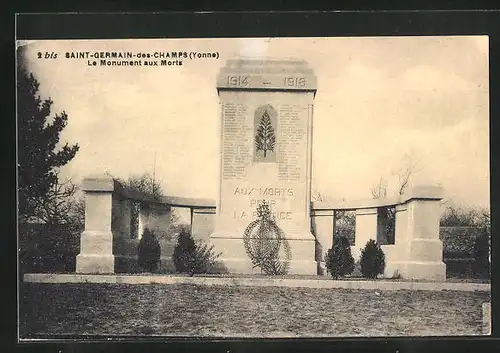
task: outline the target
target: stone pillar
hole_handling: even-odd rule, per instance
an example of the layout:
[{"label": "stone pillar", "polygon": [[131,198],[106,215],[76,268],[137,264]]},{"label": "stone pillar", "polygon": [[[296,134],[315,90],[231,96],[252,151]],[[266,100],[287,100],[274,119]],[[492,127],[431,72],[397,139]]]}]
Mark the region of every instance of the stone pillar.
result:
[{"label": "stone pillar", "polygon": [[80,247],[80,252],[77,256],[76,261],[76,273],[114,273],[113,236],[111,229],[112,217],[112,200],[115,184],[112,178],[106,176],[86,177],[83,182],[83,190],[85,193],[85,229],[81,236]]},{"label": "stone pillar", "polygon": [[215,208],[204,208],[202,209],[192,209],[192,222],[191,227],[193,236],[195,240],[200,240],[206,243],[208,243],[210,239],[210,235],[214,229]]},{"label": "stone pillar", "polygon": [[386,264],[384,275],[386,277],[391,277],[397,274],[402,275],[401,271],[401,267],[404,262],[409,256],[410,249],[408,219],[408,203],[395,205],[395,241],[393,245],[383,245],[382,250],[384,251]]},{"label": "stone pillar", "polygon": [[352,254],[356,262],[360,260],[361,250],[365,247],[367,242],[371,239],[376,240],[377,234],[377,208],[367,208],[363,209],[356,209],[355,236],[355,248]]},{"label": "stone pillar", "polygon": [[409,194],[404,195],[406,201],[404,205],[398,206],[396,216],[396,245],[399,249],[400,258],[394,262],[397,266],[402,277],[408,279],[445,280],[446,276],[446,266],[443,261],[443,247],[439,235],[440,205],[440,201],[442,197],[442,189],[438,187],[426,186],[420,186],[412,189]]},{"label": "stone pillar", "polygon": [[332,248],[333,244],[334,220],[334,210],[315,210],[311,217],[311,227],[316,238],[316,260],[318,263],[318,274],[326,274],[325,257],[328,250]]},{"label": "stone pillar", "polygon": [[123,238],[124,237],[130,238],[130,233],[131,229],[130,225],[131,221],[131,201],[128,199],[121,199],[120,202],[120,223],[119,221],[120,226],[119,231],[120,229],[120,234]]},{"label": "stone pillar", "polygon": [[161,203],[149,202],[145,202],[141,204],[140,217],[140,228],[141,232],[139,236],[142,237],[145,228],[155,232],[157,238],[161,249],[160,257],[159,270],[161,272],[168,272],[173,270],[172,255],[176,243],[167,237],[167,230],[169,229],[171,218],[171,209],[169,205]]}]

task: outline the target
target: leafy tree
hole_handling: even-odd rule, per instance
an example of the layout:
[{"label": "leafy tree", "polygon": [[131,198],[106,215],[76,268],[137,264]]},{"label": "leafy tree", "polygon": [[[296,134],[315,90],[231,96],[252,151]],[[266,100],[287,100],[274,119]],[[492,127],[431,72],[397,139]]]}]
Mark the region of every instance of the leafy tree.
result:
[{"label": "leafy tree", "polygon": [[[106,172],[106,174],[118,182],[126,189],[143,194],[151,197],[155,200],[160,201],[164,198],[164,191],[162,183],[147,172],[130,176],[128,179],[113,176],[110,172]],[[179,234],[186,223],[183,223],[176,210],[172,208],[171,212],[169,228],[162,232],[157,232],[156,235],[159,238],[165,238],[169,240],[173,236]],[[134,226],[132,226],[132,233],[136,229],[138,229],[140,202],[132,204],[133,212],[133,218]],[[136,238],[138,234],[136,233],[131,235]]]},{"label": "leafy tree", "polygon": [[344,237],[348,240],[351,245],[354,245],[355,239],[355,233],[356,215],[355,211],[335,210],[335,220],[334,237]]},{"label": "leafy tree", "polygon": [[142,174],[130,176],[128,179],[117,178],[108,173],[111,177],[117,181],[124,187],[130,190],[138,192],[152,197],[157,200],[161,200],[164,195],[163,188],[161,182],[155,179],[150,173],[147,172]]},{"label": "leafy tree", "polygon": [[255,144],[257,151],[263,151],[264,155],[265,159],[268,151],[274,151],[275,141],[275,133],[271,121],[269,113],[265,110],[261,119],[255,138]]},{"label": "leafy tree", "polygon": [[462,226],[484,228],[490,228],[490,214],[488,210],[484,209],[470,207],[452,206],[447,206],[440,219],[440,226],[447,227],[453,227]]},{"label": "leafy tree", "polygon": [[325,258],[326,266],[329,272],[333,278],[343,277],[352,273],[354,269],[354,259],[351,253],[350,245],[348,239],[344,237],[336,237],[332,248],[328,250]]},{"label": "leafy tree", "polygon": [[[60,134],[67,124],[69,116],[64,111],[50,118],[53,101],[49,98],[42,100],[39,94],[39,83],[33,74],[28,72],[22,63],[23,55],[20,51],[17,78],[17,108],[18,130],[18,200],[19,214],[21,222],[29,220],[36,216],[43,204],[47,204],[46,197],[58,183],[58,169],[73,159],[79,149],[78,144],[72,145],[65,144],[59,148]],[[65,190],[61,195],[64,197]]]},{"label": "leafy tree", "polygon": [[364,277],[369,278],[376,278],[379,274],[383,274],[385,269],[385,255],[382,250],[379,244],[374,240],[370,239],[365,246],[365,247],[361,252],[361,260],[360,258],[361,271]]}]

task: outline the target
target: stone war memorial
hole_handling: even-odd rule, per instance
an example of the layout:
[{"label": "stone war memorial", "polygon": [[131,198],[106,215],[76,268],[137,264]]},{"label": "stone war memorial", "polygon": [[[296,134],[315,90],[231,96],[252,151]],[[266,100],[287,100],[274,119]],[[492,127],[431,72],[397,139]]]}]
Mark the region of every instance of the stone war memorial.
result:
[{"label": "stone war memorial", "polygon": [[[395,208],[395,234],[393,242],[381,245],[387,261],[384,276],[390,277],[397,273],[404,279],[444,280],[446,272],[439,232],[440,202],[444,190],[434,186],[415,186],[402,195],[393,198],[358,200],[339,203],[311,202],[312,159],[314,119],[314,99],[319,86],[314,72],[305,61],[293,59],[263,59],[243,58],[228,60],[217,76],[216,86],[220,107],[220,161],[218,188],[216,200],[164,197],[161,201],[145,199],[138,195],[125,192],[109,177],[95,176],[85,179],[83,186],[86,196],[85,230],[81,238],[81,251],[77,258],[76,273],[109,273],[129,271],[136,258],[134,251],[137,240],[129,234],[140,234],[143,227],[165,227],[169,224],[170,207],[185,207],[191,210],[191,227],[194,237],[213,244],[215,252],[222,254],[219,259],[222,272],[248,274],[261,273],[253,264],[247,252],[245,235],[249,226],[258,219],[260,206],[267,205],[270,216],[280,230],[288,251],[288,274],[303,275],[325,274],[324,256],[332,246],[335,230],[335,216],[337,211],[355,211],[355,242],[351,249],[355,260],[359,260],[361,250],[370,239],[378,240],[380,210],[389,207]],[[167,241],[162,243],[161,267],[168,268],[173,245]],[[141,222],[132,222],[135,216]],[[333,140],[331,148],[336,148]]]},{"label": "stone war memorial", "polygon": [[313,71],[303,61],[285,60],[241,60],[229,60],[220,72],[217,81],[221,110],[221,147],[220,186],[214,232],[210,237],[217,250],[223,253],[222,262],[229,272],[252,273],[252,265],[245,253],[243,234],[249,223],[256,218],[256,207],[263,201],[267,203],[279,227],[283,230],[291,250],[290,272],[296,274],[317,274],[317,265],[315,258],[315,239],[310,230],[310,207],[313,103],[317,85]]}]

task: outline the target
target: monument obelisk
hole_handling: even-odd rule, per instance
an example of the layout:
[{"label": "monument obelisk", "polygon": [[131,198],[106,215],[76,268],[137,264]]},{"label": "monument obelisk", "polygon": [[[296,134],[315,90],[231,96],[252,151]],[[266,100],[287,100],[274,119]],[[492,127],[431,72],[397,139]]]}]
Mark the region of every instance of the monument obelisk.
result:
[{"label": "monument obelisk", "polygon": [[304,60],[246,59],[227,60],[226,66],[221,69],[217,78],[217,87],[221,110],[220,125],[221,141],[219,191],[217,198],[215,229],[210,238],[216,252],[221,252],[220,261],[230,273],[252,273],[256,271],[245,251],[243,237],[245,229],[256,217],[256,209],[263,199],[269,204],[273,218],[283,231],[291,249],[290,274],[317,274],[317,264],[315,257],[315,239],[310,230],[311,167],[312,149],[313,105],[317,87],[317,81],[313,71]]}]

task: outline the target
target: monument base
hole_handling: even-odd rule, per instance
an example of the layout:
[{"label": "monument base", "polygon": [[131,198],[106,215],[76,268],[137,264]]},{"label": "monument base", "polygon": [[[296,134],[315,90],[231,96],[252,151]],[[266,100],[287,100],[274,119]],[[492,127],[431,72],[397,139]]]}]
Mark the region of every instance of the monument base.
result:
[{"label": "monument base", "polygon": [[403,279],[417,280],[446,281],[446,267],[445,263],[438,261],[433,262],[429,261],[423,262],[414,261],[402,262],[395,262],[388,262],[385,271],[384,276],[388,277],[392,277],[396,271],[400,274]]},{"label": "monument base", "polygon": [[114,273],[114,269],[115,259],[113,255],[96,255],[78,254],[76,258],[76,273],[90,274],[103,273]]},{"label": "monument base", "polygon": [[80,254],[77,255],[76,260],[76,272],[89,274],[100,273],[114,273],[115,261],[113,253],[113,235],[111,231],[90,231],[86,230],[81,234],[80,243]]},{"label": "monument base", "polygon": [[[120,273],[140,273],[145,271],[139,267],[138,260],[138,246],[141,240],[136,238],[132,239],[121,235],[117,233],[113,238],[113,254],[115,257],[115,272]],[[168,273],[175,272],[172,256],[176,244],[172,241],[168,241],[164,239],[159,239],[159,242],[161,250],[161,254],[160,261],[158,265],[158,273]]]},{"label": "monument base", "polygon": [[136,273],[140,272],[137,255],[115,255],[115,272],[118,273]]},{"label": "monument base", "polygon": [[[259,267],[254,267],[250,260],[246,259],[218,258],[217,272],[237,274],[263,274]],[[317,261],[299,260],[291,260],[289,263],[289,269],[287,274],[300,275],[317,275]]]},{"label": "monument base", "polygon": [[[115,255],[115,273],[142,273],[146,271],[138,265],[138,255]],[[158,265],[157,273],[171,273],[175,272],[175,268],[171,256],[161,256]]]},{"label": "monument base", "polygon": [[[214,246],[214,253],[221,253],[221,257],[217,260],[220,264],[220,270],[229,273],[252,274],[260,274],[260,268],[254,268],[245,250],[243,238],[239,235],[231,233],[214,232],[210,237],[210,241]],[[316,275],[318,272],[318,264],[315,260],[315,237],[309,232],[305,231],[303,232],[294,232],[287,235],[287,241],[290,247],[291,253],[291,259],[289,263],[289,267],[288,274],[305,275]]]}]

